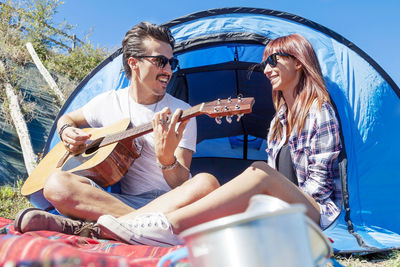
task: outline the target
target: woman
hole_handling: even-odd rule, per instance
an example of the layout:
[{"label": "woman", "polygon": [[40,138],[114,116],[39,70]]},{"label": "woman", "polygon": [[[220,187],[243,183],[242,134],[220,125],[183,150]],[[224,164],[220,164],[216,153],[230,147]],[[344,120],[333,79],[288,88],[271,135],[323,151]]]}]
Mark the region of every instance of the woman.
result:
[{"label": "woman", "polygon": [[[98,223],[102,231],[127,242],[154,245],[173,245],[181,243],[176,235],[192,226],[225,216],[245,211],[250,198],[257,194],[267,194],[281,199],[289,203],[303,203],[307,208],[307,215],[323,228],[331,224],[340,212],[340,199],[335,198],[335,181],[339,180],[338,157],[341,149],[339,125],[330,101],[315,52],[310,43],[301,35],[293,34],[272,40],[266,47],[263,54],[264,73],[271,82],[273,103],[277,112],[271,123],[268,135],[268,165],[264,162],[255,162],[241,174],[222,186],[206,195],[179,205],[173,210],[157,212],[158,203],[173,201],[180,195],[172,190],[141,209],[117,219],[109,215],[100,216]],[[297,186],[276,170],[278,159],[283,146],[289,149],[294,171]],[[198,174],[201,178],[216,179],[209,174]]]}]

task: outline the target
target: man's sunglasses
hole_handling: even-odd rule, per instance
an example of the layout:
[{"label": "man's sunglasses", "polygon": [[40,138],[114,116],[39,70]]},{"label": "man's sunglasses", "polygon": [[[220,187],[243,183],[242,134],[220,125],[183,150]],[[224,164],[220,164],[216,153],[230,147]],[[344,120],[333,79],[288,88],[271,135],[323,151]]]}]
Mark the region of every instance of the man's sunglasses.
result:
[{"label": "man's sunglasses", "polygon": [[261,66],[264,70],[266,67],[268,63],[271,67],[276,67],[277,63],[278,63],[277,58],[277,56],[282,56],[295,57],[291,55],[286,53],[281,53],[277,52],[279,53],[274,53],[269,56],[265,61],[261,63]]},{"label": "man's sunglasses", "polygon": [[167,64],[168,63],[170,64],[172,71],[175,70],[179,63],[178,59],[177,59],[173,57],[169,59],[166,56],[162,55],[159,55],[155,56],[136,56],[136,58],[155,58],[155,62],[158,67],[160,68],[164,68]]}]

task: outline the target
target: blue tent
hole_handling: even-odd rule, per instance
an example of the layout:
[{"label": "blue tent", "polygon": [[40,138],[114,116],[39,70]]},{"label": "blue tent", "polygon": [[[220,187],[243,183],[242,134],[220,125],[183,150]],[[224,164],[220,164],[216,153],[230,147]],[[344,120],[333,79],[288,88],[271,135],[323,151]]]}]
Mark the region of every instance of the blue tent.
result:
[{"label": "blue tent", "polygon": [[[223,8],[194,13],[164,24],[170,28],[176,40],[175,52],[180,64],[169,85],[169,92],[193,105],[219,98],[235,97],[239,95],[256,97],[252,114],[247,115],[239,122],[215,124],[212,119],[205,116],[198,117],[198,148],[193,160],[192,172],[209,171],[220,177],[222,183],[232,178],[254,160],[266,160],[265,139],[270,120],[275,112],[271,100],[271,89],[268,79],[259,71],[248,72],[251,66],[261,61],[263,49],[270,39],[297,32],[305,37],[314,45],[328,89],[335,104],[340,118],[345,149],[341,159],[343,199],[341,216],[323,232],[334,241],[333,246],[336,253],[376,252],[400,247],[400,206],[396,196],[400,185],[400,158],[397,153],[400,149],[400,89],[382,68],[371,58],[355,45],[338,34],[318,24],[295,15],[271,10],[250,8]],[[122,53],[119,49],[92,71],[73,92],[63,107],[58,116],[82,106],[94,96],[107,90],[117,90],[128,85],[122,66]],[[46,209],[47,205],[40,191],[31,195],[32,204]],[[49,150],[59,141],[54,124],[49,136],[45,151]]]}]

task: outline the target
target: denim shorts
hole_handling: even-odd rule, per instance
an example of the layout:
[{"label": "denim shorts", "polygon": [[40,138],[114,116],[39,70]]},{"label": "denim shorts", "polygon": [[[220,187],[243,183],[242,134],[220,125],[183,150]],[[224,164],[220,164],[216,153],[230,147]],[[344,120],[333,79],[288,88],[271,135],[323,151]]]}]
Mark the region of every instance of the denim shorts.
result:
[{"label": "denim shorts", "polygon": [[[153,200],[157,198],[167,192],[168,191],[160,190],[151,190],[138,195],[121,194],[108,192],[110,194],[116,198],[120,200],[127,205],[135,209],[138,209],[144,206]],[[96,187],[102,190],[104,190],[104,188],[100,187],[100,186],[90,179],[88,179],[88,180],[92,186]]]}]

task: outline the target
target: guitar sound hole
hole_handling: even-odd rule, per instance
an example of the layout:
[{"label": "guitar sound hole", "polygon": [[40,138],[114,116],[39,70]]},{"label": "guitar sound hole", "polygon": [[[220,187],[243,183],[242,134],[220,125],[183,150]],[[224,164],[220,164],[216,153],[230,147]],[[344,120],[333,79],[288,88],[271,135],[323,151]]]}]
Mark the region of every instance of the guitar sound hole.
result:
[{"label": "guitar sound hole", "polygon": [[94,140],[90,145],[89,143],[88,147],[85,152],[87,154],[91,154],[95,152],[99,149],[99,146],[103,138],[99,138],[101,139]]},{"label": "guitar sound hole", "polygon": [[85,151],[86,155],[87,153],[88,155],[93,153],[97,151],[99,148],[98,146],[93,146],[95,147],[91,147]]}]

